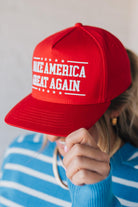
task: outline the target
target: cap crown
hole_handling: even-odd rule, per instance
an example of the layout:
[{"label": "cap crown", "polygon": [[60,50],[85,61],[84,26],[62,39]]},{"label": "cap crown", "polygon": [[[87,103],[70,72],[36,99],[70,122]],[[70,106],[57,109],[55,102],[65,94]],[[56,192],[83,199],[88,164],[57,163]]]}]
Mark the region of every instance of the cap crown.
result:
[{"label": "cap crown", "polygon": [[125,49],[119,40],[113,35],[105,30],[99,28],[88,26],[84,26],[78,23],[73,27],[68,28],[53,35],[45,39],[37,45],[33,53],[32,68],[33,77],[32,86],[32,96],[38,99],[54,103],[75,104],[81,105],[82,104],[92,104],[103,103],[111,100],[126,90],[131,83],[130,66],[129,60]]}]

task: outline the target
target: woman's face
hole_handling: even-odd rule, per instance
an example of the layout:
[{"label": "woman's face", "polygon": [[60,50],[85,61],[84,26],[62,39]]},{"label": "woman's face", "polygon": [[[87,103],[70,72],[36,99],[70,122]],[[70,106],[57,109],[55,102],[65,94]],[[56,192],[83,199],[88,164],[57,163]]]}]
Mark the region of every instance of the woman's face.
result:
[{"label": "woman's face", "polygon": [[[62,137],[58,136],[50,135],[47,134],[46,136],[48,140],[52,142],[56,142],[57,147],[60,154],[63,156],[65,155],[65,151],[64,150],[66,142],[65,143],[66,137]],[[99,135],[97,130],[95,126],[95,125],[93,126],[88,130],[89,132],[96,142],[97,144],[99,137]]]}]

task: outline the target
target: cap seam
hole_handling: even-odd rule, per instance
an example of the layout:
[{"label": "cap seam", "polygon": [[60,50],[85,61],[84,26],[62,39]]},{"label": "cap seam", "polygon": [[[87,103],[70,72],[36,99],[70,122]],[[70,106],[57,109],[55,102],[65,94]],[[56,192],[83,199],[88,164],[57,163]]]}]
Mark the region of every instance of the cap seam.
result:
[{"label": "cap seam", "polygon": [[[99,42],[94,35],[93,35],[83,27],[80,27],[81,29],[93,38],[94,38],[94,39],[98,46],[101,52],[103,65],[104,69],[104,84],[105,82],[105,76],[106,78],[105,71],[105,64],[103,51],[101,47]],[[102,97],[102,102],[104,100],[104,94],[103,96],[105,89],[105,83],[103,88],[101,85]],[[100,96],[98,102],[101,102],[101,101],[100,97],[101,98]]]},{"label": "cap seam", "polygon": [[53,44],[51,48],[53,49],[59,42],[71,33],[75,30],[74,26],[71,31],[68,32],[61,37]]}]

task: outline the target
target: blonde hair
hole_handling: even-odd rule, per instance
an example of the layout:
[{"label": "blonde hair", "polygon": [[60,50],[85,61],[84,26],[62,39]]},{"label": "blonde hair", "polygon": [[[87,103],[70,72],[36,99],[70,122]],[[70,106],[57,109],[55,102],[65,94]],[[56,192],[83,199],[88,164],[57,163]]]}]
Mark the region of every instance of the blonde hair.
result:
[{"label": "blonde hair", "polygon": [[[99,133],[101,138],[98,142],[98,146],[102,149],[101,150],[106,152],[110,155],[113,155],[113,151],[114,152],[119,148],[120,144],[120,139],[125,142],[129,142],[133,145],[137,147],[138,147],[138,58],[136,54],[135,54],[131,51],[127,49],[127,53],[129,57],[130,61],[131,69],[132,83],[128,89],[123,93],[111,101],[111,103],[109,107],[102,117],[97,121],[95,125],[98,130]],[[109,115],[112,111],[116,111],[119,110],[123,105],[123,109],[121,113],[118,118],[117,124],[116,126],[112,126],[111,122],[109,122]],[[116,135],[116,141],[114,145],[114,148],[110,149],[110,138],[111,140],[110,133],[113,129]],[[42,150],[46,146],[47,142],[46,135],[42,146]],[[119,136],[120,138],[119,140],[118,138]]]},{"label": "blonde hair", "polygon": [[[111,101],[111,103],[109,107],[103,116],[98,120],[96,124],[95,124],[102,139],[100,139],[98,144],[100,148],[104,151],[108,152],[108,153],[113,155],[112,150],[116,151],[114,150],[116,149],[110,149],[110,133],[111,129],[115,132],[116,136],[116,142],[113,147],[117,149],[120,142],[118,142],[118,137],[124,142],[129,142],[133,145],[137,147],[138,147],[138,58],[136,54],[135,54],[131,51],[127,49],[127,53],[129,57],[130,61],[131,71],[132,82],[129,88],[123,93]],[[123,108],[118,118],[116,126],[112,126],[111,121],[109,123],[109,118],[108,114],[109,114],[113,111],[118,111]]]}]

